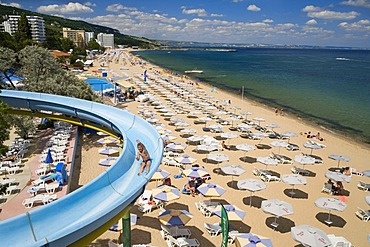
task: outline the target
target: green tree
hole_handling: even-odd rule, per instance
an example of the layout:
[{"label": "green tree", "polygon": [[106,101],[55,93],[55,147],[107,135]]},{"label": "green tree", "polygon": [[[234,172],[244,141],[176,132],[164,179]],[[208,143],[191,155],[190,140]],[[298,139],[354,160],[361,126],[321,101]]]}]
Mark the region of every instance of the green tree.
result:
[{"label": "green tree", "polygon": [[15,51],[17,50],[17,47],[16,42],[13,36],[12,36],[7,32],[0,32],[0,47],[5,47],[11,49]]},{"label": "green tree", "polygon": [[73,41],[69,40],[71,39],[66,38],[62,38],[61,41],[61,51],[68,52],[75,47]]},{"label": "green tree", "polygon": [[23,77],[25,78],[23,82],[26,90],[30,91],[54,94],[96,101],[98,98],[94,93],[90,85],[86,82],[78,78],[71,72],[63,70],[49,52],[44,48],[33,46],[22,49],[19,55],[20,63],[22,66]]},{"label": "green tree", "polygon": [[52,50],[62,50],[61,39],[61,35],[57,31],[53,29],[47,28],[46,31],[46,42],[43,44],[45,48]]},{"label": "green tree", "polygon": [[8,150],[8,148],[5,144],[4,146],[4,141],[8,140],[9,138],[9,132],[10,126],[9,121],[9,117],[7,113],[9,108],[9,106],[3,102],[0,101],[0,153],[3,154]]},{"label": "green tree", "polygon": [[18,49],[22,49],[24,47],[28,44],[32,43],[32,37],[30,25],[27,18],[25,14],[23,13],[20,18],[18,22],[18,28],[14,35],[15,41],[16,41],[18,45]]},{"label": "green tree", "polygon": [[24,116],[10,115],[9,118],[11,125],[15,127],[15,133],[21,137],[21,138],[28,139],[29,135],[29,133],[36,131],[36,126],[33,121],[33,117],[29,116]]},{"label": "green tree", "polygon": [[102,50],[102,48],[99,44],[95,39],[91,39],[87,44],[86,49],[93,50]]},{"label": "green tree", "polygon": [[10,77],[12,73],[16,66],[16,53],[12,50],[8,48],[4,47],[0,47],[0,76],[1,82],[4,82],[0,85],[4,88],[5,88],[5,82],[9,82],[12,87],[15,88],[15,86]]}]

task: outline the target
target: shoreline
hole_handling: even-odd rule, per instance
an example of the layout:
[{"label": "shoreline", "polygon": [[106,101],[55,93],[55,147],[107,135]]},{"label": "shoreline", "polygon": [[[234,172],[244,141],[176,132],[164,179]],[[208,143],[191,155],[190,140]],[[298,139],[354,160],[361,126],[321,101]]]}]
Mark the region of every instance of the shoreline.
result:
[{"label": "shoreline", "polygon": [[[368,209],[363,197],[365,193],[357,188],[358,181],[369,182],[367,177],[353,175],[351,183],[343,185],[348,193],[346,197],[348,208],[343,212],[332,211],[332,216],[346,223],[338,227],[330,227],[322,223],[328,212],[313,205],[315,200],[328,195],[321,192],[323,185],[327,180],[324,173],[330,168],[336,168],[338,162],[327,158],[331,154],[336,153],[350,157],[351,161],[347,163],[342,163],[341,166],[350,166],[360,171],[368,169],[367,163],[370,158],[370,149],[350,139],[341,137],[321,127],[308,124],[288,112],[285,116],[275,115],[273,108],[246,98],[242,102],[241,97],[220,89],[211,94],[212,85],[201,82],[197,88],[204,90],[206,94],[220,100],[218,104],[222,104],[223,100],[231,100],[233,105],[254,113],[247,118],[261,117],[267,120],[260,124],[275,123],[279,125],[277,132],[291,131],[297,133],[309,131],[313,133],[320,132],[325,141],[321,142],[326,148],[314,151],[314,155],[322,157],[324,164],[303,167],[315,174],[307,177],[307,186],[297,186],[296,192],[306,196],[294,198],[289,196],[290,186],[282,182],[266,182],[267,189],[257,192],[253,197],[254,204],[251,208],[249,204],[250,192],[236,189],[230,183],[232,177],[217,173],[215,164],[204,162],[205,155],[194,152],[195,145],[190,144],[184,152],[197,159],[197,163],[205,168],[211,175],[210,183],[218,184],[228,191],[220,198],[212,198],[212,200],[236,206],[246,211],[246,216],[243,221],[231,223],[235,230],[242,232],[250,232],[271,238],[275,246],[294,246],[298,244],[290,237],[290,226],[305,224],[319,228],[327,233],[345,237],[356,246],[363,246],[367,241],[367,230],[368,223],[360,220],[354,214],[358,207]],[[131,75],[134,82],[142,82],[143,72],[147,69],[149,81],[144,90],[156,96],[167,108],[171,108],[168,98],[157,90],[155,86],[161,86],[161,82],[155,83],[156,78],[164,78],[172,83],[181,81],[190,82],[189,77],[173,76],[169,74],[167,70],[149,62],[145,62],[142,57],[133,56],[134,64],[130,65],[122,65],[121,60],[117,63],[111,63],[110,70],[120,74],[120,66],[128,67],[125,71]],[[197,201],[206,199],[199,196],[193,197],[182,194],[180,198],[167,204],[166,208],[185,209],[194,215],[193,219],[184,226],[192,232],[192,238],[197,238],[202,246],[221,246],[221,236],[211,237],[204,228],[204,223],[217,223],[220,219],[216,216],[205,218],[194,205]],[[154,246],[162,246],[167,245],[160,234],[160,224],[157,219],[159,210],[154,210],[150,213],[142,214],[135,203],[130,212],[138,215],[137,225],[132,226],[132,244],[150,244]],[[260,179],[253,175],[253,168],[266,169],[265,165],[255,161],[248,161],[261,156],[268,156],[273,152],[278,153],[276,146],[269,149],[257,149],[246,153],[241,151],[227,150],[219,151],[228,155],[230,160],[219,165],[237,164],[246,169],[246,173],[234,179],[238,181],[247,178]],[[269,224],[274,220],[274,216],[263,213],[260,204],[262,200],[277,198],[292,204],[294,209],[294,215],[278,218],[282,230],[274,231]],[[93,178],[101,173],[105,169],[97,164],[101,156],[97,153],[98,146],[83,150],[81,170],[80,185],[90,182]],[[305,136],[299,135],[289,141],[302,147],[300,151],[289,151],[284,148],[279,150],[280,154],[291,158],[302,152],[307,153],[311,151],[301,146],[308,140]],[[181,190],[186,181],[186,177],[177,179],[173,176],[179,174],[179,168],[174,166],[166,166],[162,163],[160,168],[169,172],[171,176],[172,185]],[[88,246],[104,246],[105,241],[112,240],[117,243],[120,232],[107,231]],[[148,106],[160,120],[176,137],[175,141],[185,143],[186,139],[165,119],[159,111]],[[261,143],[267,146],[274,140],[267,138],[257,141],[238,137],[229,141],[232,145],[245,144],[255,145]],[[281,175],[290,174],[292,166],[301,167],[303,166],[295,162],[291,165],[280,165],[267,168]],[[190,123],[190,128],[196,129],[198,135],[216,135],[212,133],[205,133],[202,129],[203,125],[198,125],[193,123],[194,118],[190,118],[185,114],[177,115]],[[120,103],[117,107],[123,106],[132,113],[138,115],[140,102],[130,101],[125,103]],[[149,182],[145,189],[154,189],[158,184],[154,182]],[[241,159],[243,155],[249,158],[245,160]],[[224,126],[226,132],[229,126]],[[135,90],[141,89],[136,85]],[[231,111],[231,107],[224,107]]]},{"label": "shoreline", "polygon": [[[255,106],[264,108],[272,111],[276,105],[280,110],[282,105],[284,106],[285,116],[304,122],[304,124],[311,126],[312,129],[319,129],[327,132],[332,134],[345,141],[349,141],[353,144],[362,146],[368,150],[370,147],[370,142],[366,142],[366,136],[353,137],[350,132],[346,132],[342,130],[333,128],[335,126],[328,124],[330,123],[324,124],[326,123],[316,122],[321,118],[315,117],[310,118],[307,114],[303,113],[300,116],[299,111],[295,111],[293,107],[278,104],[273,105],[269,100],[263,100],[264,98],[260,97],[256,97],[251,94],[246,93],[248,94],[244,94],[244,100],[247,103],[254,104]],[[144,50],[133,50],[129,53],[138,59],[142,60],[154,67],[160,68],[162,70],[170,72],[174,72],[183,77],[184,77],[193,82],[199,83],[207,87],[209,91],[216,86],[211,83],[201,79],[198,81],[186,74],[172,69],[165,66],[164,67],[147,60],[140,56],[135,55],[133,52],[146,51]],[[241,101],[241,95],[231,91],[224,88],[215,87],[223,93],[235,98],[239,98]],[[293,111],[286,110],[288,109],[293,109]],[[260,101],[256,99],[263,99]],[[238,91],[235,88],[234,91]],[[346,128],[345,126],[342,127]]]}]

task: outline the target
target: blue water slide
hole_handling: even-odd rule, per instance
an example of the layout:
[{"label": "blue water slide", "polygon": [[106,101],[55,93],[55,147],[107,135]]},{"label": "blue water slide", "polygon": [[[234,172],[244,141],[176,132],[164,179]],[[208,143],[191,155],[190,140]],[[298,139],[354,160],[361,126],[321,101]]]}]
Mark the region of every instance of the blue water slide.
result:
[{"label": "blue water slide", "polygon": [[[19,109],[32,110],[32,112],[45,111],[50,111],[74,117],[82,122],[90,121],[113,130],[123,140],[122,151],[115,164],[108,169],[91,182],[75,191],[51,203],[4,221],[0,222],[0,236],[1,246],[66,246],[74,243],[82,239],[86,236],[98,230],[120,214],[127,207],[134,202],[141,193],[146,184],[160,165],[163,153],[163,142],[155,128],[141,118],[124,110],[93,102],[79,99],[47,94],[20,91],[2,90],[0,94],[0,100],[6,102],[11,106]],[[138,139],[146,146],[152,159],[151,169],[148,175],[137,176],[141,161],[135,160],[136,143]],[[90,164],[92,170],[99,164]]]}]

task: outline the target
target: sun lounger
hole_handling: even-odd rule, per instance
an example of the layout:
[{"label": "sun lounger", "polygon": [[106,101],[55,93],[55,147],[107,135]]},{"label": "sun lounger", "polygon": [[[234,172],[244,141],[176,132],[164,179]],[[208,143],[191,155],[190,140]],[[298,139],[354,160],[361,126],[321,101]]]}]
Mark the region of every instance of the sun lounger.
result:
[{"label": "sun lounger", "polygon": [[269,182],[276,181],[280,182],[282,180],[278,177],[273,175],[265,174],[263,175],[259,178],[262,178],[260,179],[266,182]]},{"label": "sun lounger", "polygon": [[287,150],[292,151],[299,151],[300,150],[299,146],[295,144],[289,143],[289,144],[286,148]]},{"label": "sun lounger", "polygon": [[360,181],[358,185],[357,186],[358,188],[365,191],[369,191],[370,189],[370,184],[366,184],[366,183]]},{"label": "sun lounger", "polygon": [[49,203],[57,199],[57,195],[56,194],[52,195],[46,194],[41,194],[39,195],[34,196],[36,197],[28,198],[23,200],[22,205],[23,205],[27,208],[31,208],[35,205],[33,204],[40,204],[40,203],[44,204],[44,205]]},{"label": "sun lounger", "polygon": [[272,153],[271,157],[278,160],[280,162],[278,163],[285,164],[291,164],[293,163],[292,160],[282,155],[278,154],[276,154],[272,152]]},{"label": "sun lounger", "polygon": [[195,239],[180,238],[182,237],[175,239],[174,237],[170,236],[169,235],[167,241],[169,245],[170,246],[185,247],[196,247],[200,246],[200,244],[198,240],[194,238]]},{"label": "sun lounger", "polygon": [[327,193],[331,195],[333,194],[333,185],[329,183],[325,183],[321,191],[322,192]]},{"label": "sun lounger", "polygon": [[295,166],[294,165],[291,169],[291,171],[295,174],[309,175],[309,171],[306,170]]},{"label": "sun lounger", "polygon": [[51,181],[55,181],[57,177],[57,174],[53,173],[49,174],[44,176],[42,176],[38,179],[34,181],[32,181],[32,184],[35,186],[46,183],[47,182]]},{"label": "sun lounger", "polygon": [[9,186],[8,186],[5,192],[5,195],[10,196],[8,195],[14,194],[12,193],[16,190],[18,190],[17,185],[11,185]]},{"label": "sun lounger", "polygon": [[180,228],[176,226],[174,227],[169,227],[162,225],[161,226],[161,231],[160,231],[162,236],[164,240],[167,240],[169,235],[176,239],[177,238],[181,237],[185,238],[189,238],[191,235],[191,231],[188,229],[184,228]]},{"label": "sun lounger", "polygon": [[220,234],[222,229],[219,223],[212,224],[206,223],[204,223],[204,226],[207,231],[210,235],[212,237],[216,236]]},{"label": "sun lounger", "polygon": [[370,211],[368,210],[364,210],[358,207],[358,210],[355,212],[356,216],[360,218],[361,220],[366,222],[370,220]]}]

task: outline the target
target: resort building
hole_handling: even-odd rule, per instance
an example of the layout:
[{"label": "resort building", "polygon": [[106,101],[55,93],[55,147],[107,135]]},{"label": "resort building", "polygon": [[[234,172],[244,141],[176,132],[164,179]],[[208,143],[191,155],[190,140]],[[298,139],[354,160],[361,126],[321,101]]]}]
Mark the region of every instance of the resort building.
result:
[{"label": "resort building", "polygon": [[70,39],[74,44],[77,47],[85,47],[85,31],[83,30],[73,30],[70,28],[63,28],[63,37],[66,38]]},{"label": "resort building", "polygon": [[107,48],[114,48],[114,34],[109,34],[99,33],[97,36],[97,42],[98,42],[100,46]]},{"label": "resort building", "polygon": [[94,32],[85,32],[85,42],[87,45],[90,41],[90,40],[94,39]]},{"label": "resort building", "polygon": [[[27,19],[30,26],[31,33],[32,39],[33,40],[39,43],[43,43],[46,40],[45,27],[43,18],[38,16],[26,16]],[[21,17],[20,15],[10,15],[6,17],[8,18],[8,19],[2,23],[5,32],[9,32],[13,36],[18,29],[18,23]]]}]

